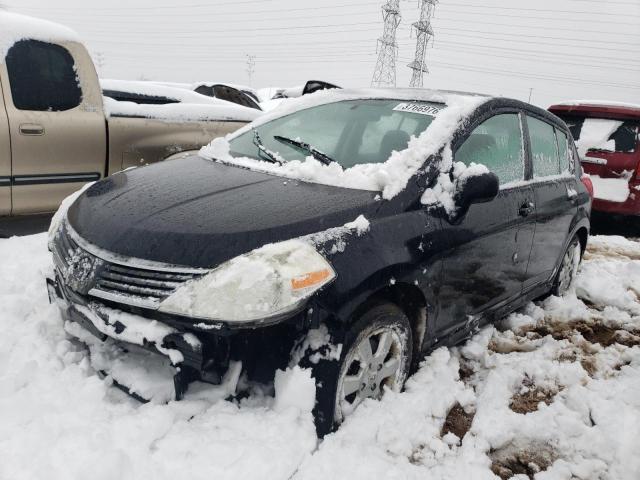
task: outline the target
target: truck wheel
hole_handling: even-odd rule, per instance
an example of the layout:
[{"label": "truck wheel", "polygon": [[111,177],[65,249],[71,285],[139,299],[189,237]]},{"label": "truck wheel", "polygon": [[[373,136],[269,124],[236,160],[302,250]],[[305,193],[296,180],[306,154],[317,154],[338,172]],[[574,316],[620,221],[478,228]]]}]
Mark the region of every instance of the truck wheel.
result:
[{"label": "truck wheel", "polygon": [[[358,320],[345,334],[339,360],[320,360],[308,349],[300,364],[311,368],[316,382],[316,405],[314,411],[317,432],[321,438],[340,424],[366,399],[380,399],[383,395],[386,387],[396,392],[401,390],[408,375],[412,357],[412,334],[409,320],[402,310],[394,304],[384,303],[373,307],[362,315]],[[315,357],[316,363],[311,362]]]},{"label": "truck wheel", "polygon": [[574,283],[582,257],[582,249],[578,237],[574,237],[567,248],[561,262],[560,268],[553,285],[552,294],[558,296],[563,296],[570,290]]}]

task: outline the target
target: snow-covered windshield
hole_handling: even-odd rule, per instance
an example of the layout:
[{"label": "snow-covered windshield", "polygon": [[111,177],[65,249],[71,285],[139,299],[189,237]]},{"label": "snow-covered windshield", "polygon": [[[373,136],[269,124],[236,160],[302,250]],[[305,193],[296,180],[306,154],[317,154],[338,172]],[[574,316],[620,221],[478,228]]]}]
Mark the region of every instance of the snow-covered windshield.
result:
[{"label": "snow-covered windshield", "polygon": [[[388,100],[357,100],[336,102],[302,110],[258,126],[254,130],[243,133],[230,141],[230,155],[239,158],[247,157],[264,160],[265,149],[285,161],[303,159],[311,153],[295,143],[302,142],[320,152],[344,168],[349,168],[356,165],[381,163],[387,161],[393,151],[401,151],[406,149],[412,136],[418,137],[432,122],[437,114],[445,105],[425,102],[407,102]],[[256,132],[264,148],[262,152],[256,143]],[[294,140],[289,142],[283,139]]]},{"label": "snow-covered windshield", "polygon": [[636,150],[640,122],[628,120],[626,121],[601,118],[588,118],[576,116],[565,116],[561,117],[569,127],[576,142],[580,155],[585,156],[589,150],[613,152],[632,153]]}]

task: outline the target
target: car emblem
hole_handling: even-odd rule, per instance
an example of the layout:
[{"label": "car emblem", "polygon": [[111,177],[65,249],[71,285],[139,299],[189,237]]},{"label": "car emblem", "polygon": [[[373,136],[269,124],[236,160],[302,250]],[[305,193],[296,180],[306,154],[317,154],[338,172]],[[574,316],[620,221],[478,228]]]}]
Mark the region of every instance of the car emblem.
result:
[{"label": "car emblem", "polygon": [[68,258],[68,264],[63,273],[64,280],[71,289],[81,294],[87,294],[92,287],[95,279],[97,270],[101,263],[98,258],[80,249],[75,249]]}]

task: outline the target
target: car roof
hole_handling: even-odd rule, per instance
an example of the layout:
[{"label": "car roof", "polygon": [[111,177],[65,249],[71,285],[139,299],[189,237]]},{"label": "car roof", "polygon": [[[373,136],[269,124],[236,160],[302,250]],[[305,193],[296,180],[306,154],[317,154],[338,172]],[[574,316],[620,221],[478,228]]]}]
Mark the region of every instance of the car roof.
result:
[{"label": "car roof", "polygon": [[[438,103],[445,103],[445,98],[449,96],[468,97],[479,97],[492,98],[492,96],[484,94],[451,90],[437,89],[409,88],[360,88],[358,89],[347,88],[343,89],[326,90],[315,93],[322,93],[330,97],[335,97],[337,101],[343,98],[354,99],[372,99],[407,100],[422,101]],[[322,92],[331,92],[329,94]]]},{"label": "car roof", "polygon": [[617,102],[612,102],[593,100],[587,100],[583,101],[565,102],[553,105],[548,110],[556,114],[577,114],[587,117],[592,117],[620,119],[640,119],[640,105],[636,104]]},{"label": "car roof", "polygon": [[59,24],[37,18],[6,11],[0,11],[0,56],[4,57],[11,46],[18,41],[25,39],[29,39],[47,42],[76,42],[80,41],[78,35],[72,30]]}]

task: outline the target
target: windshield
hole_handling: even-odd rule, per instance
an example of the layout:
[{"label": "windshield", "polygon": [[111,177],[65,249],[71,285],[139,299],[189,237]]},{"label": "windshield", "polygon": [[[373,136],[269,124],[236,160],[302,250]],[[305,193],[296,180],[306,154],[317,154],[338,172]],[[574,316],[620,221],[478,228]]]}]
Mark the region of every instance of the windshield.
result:
[{"label": "windshield", "polygon": [[640,122],[628,120],[616,120],[600,118],[588,118],[576,116],[561,116],[569,128],[582,154],[590,150],[612,152],[633,153],[636,148]]},{"label": "windshield", "polygon": [[[308,156],[319,157],[318,152],[346,169],[359,164],[384,163],[391,155],[392,151],[401,151],[407,148],[411,136],[419,136],[431,123],[437,114],[446,105],[422,102],[405,102],[397,100],[358,100],[331,103],[299,111],[258,126],[252,131],[245,132],[230,141],[230,154],[234,157],[246,157],[263,160],[255,143],[256,131],[263,146],[270,152],[277,153],[278,158],[284,161],[301,160]],[[295,144],[302,142],[317,151],[315,155]],[[293,142],[282,141],[282,137],[293,140]]]}]

